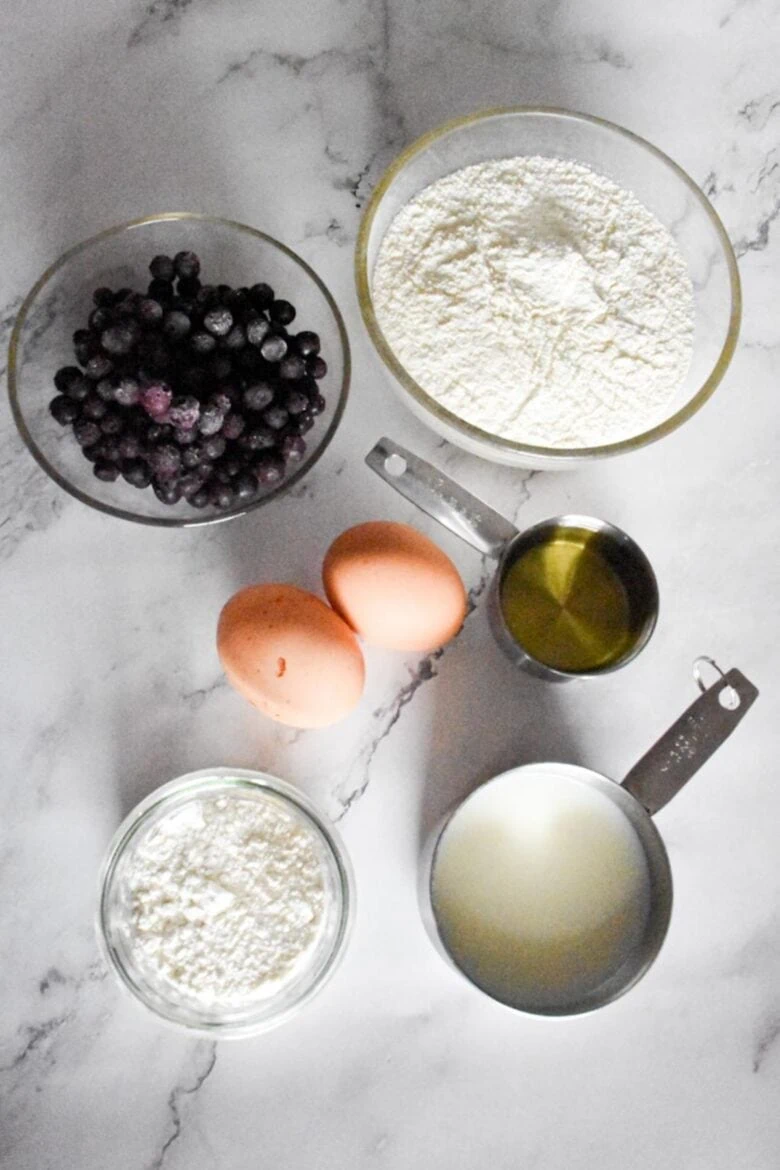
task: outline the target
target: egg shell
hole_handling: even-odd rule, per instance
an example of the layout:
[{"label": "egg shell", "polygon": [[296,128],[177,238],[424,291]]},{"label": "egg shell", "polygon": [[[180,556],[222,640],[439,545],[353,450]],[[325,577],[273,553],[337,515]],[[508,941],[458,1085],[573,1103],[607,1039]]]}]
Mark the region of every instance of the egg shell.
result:
[{"label": "egg shell", "polygon": [[461,627],[467,611],[466,590],[454,564],[433,541],[409,525],[388,521],[374,521],[352,527],[340,535],[329,548],[323,566],[324,588],[330,603],[349,625],[369,643],[389,649],[422,652],[436,648],[451,639]]},{"label": "egg shell", "polygon": [[315,595],[290,584],[269,583],[246,587],[231,597],[220,614],[217,635],[217,650],[229,683],[258,709],[275,720],[299,728],[325,727],[343,718],[353,710],[362,695],[365,673],[363,656],[355,635],[338,615]]}]

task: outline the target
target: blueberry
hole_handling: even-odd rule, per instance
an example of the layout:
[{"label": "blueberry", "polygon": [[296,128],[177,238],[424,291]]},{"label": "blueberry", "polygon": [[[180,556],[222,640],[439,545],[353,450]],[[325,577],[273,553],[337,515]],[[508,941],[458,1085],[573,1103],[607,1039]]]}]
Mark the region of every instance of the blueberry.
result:
[{"label": "blueberry", "polygon": [[300,390],[296,389],[291,389],[283,398],[283,406],[291,416],[299,415],[308,410],[310,404],[308,396]]},{"label": "blueberry", "polygon": [[149,465],[154,476],[162,480],[177,476],[181,468],[181,457],[179,449],[171,443],[161,443],[150,452],[149,459]]},{"label": "blueberry", "polygon": [[289,355],[280,362],[279,373],[282,378],[289,380],[297,380],[304,376],[306,372],[306,367],[303,358],[297,355]]},{"label": "blueberry", "polygon": [[141,392],[139,384],[135,378],[128,376],[122,376],[113,383],[113,397],[115,402],[119,405],[125,407],[131,407],[137,404],[141,398]]},{"label": "blueberry", "polygon": [[217,434],[221,430],[224,420],[225,412],[219,409],[218,405],[208,404],[202,409],[199,421],[199,428],[201,433],[205,436],[209,436]]},{"label": "blueberry", "polygon": [[269,309],[274,300],[274,290],[266,283],[257,283],[249,291],[250,302],[257,308],[261,310]]},{"label": "blueberry", "polygon": [[83,416],[88,419],[94,421],[102,419],[108,411],[108,405],[92,391],[84,401],[81,408]]},{"label": "blueberry", "polygon": [[301,435],[307,433],[314,425],[315,421],[310,409],[292,417],[289,425],[291,433]]},{"label": "blueberry", "polygon": [[203,321],[203,326],[206,331],[216,337],[227,337],[233,326],[233,316],[229,309],[220,305],[209,310],[205,315]]},{"label": "blueberry", "polygon": [[179,481],[179,485],[182,495],[185,499],[189,499],[204,487],[204,477],[200,472],[190,471],[189,473],[182,476]]},{"label": "blueberry", "polygon": [[238,438],[244,430],[246,425],[245,420],[242,415],[234,412],[229,412],[225,417],[222,428],[222,435],[228,440],[234,440]]},{"label": "blueberry", "polygon": [[198,439],[198,430],[194,427],[191,429],[184,429],[178,428],[174,430],[174,439],[180,447],[187,447],[193,445]]},{"label": "blueberry", "polygon": [[284,437],[280,448],[282,456],[292,463],[300,462],[303,458],[306,451],[306,444],[303,438],[298,435],[290,434]]},{"label": "blueberry", "polygon": [[257,349],[250,345],[237,354],[236,360],[239,367],[246,375],[250,376],[263,367],[264,363]]},{"label": "blueberry", "polygon": [[306,360],[306,368],[308,373],[315,379],[322,379],[327,372],[327,365],[324,359],[317,355]]},{"label": "blueberry", "polygon": [[243,349],[247,342],[247,338],[245,330],[243,326],[239,324],[234,326],[227,335],[224,342],[226,349],[233,351]]},{"label": "blueberry", "polygon": [[198,354],[203,355],[210,353],[216,348],[216,339],[209,333],[199,329],[190,336],[190,345],[193,351]]},{"label": "blueberry", "polygon": [[96,306],[101,307],[109,307],[114,303],[115,297],[114,291],[106,287],[98,287],[93,294],[93,301]]},{"label": "blueberry", "polygon": [[90,447],[99,441],[101,434],[100,430],[96,423],[88,419],[80,418],[73,424],[73,432],[79,445],[84,448]]},{"label": "blueberry", "polygon": [[101,432],[105,435],[118,435],[122,433],[125,427],[125,422],[121,413],[114,408],[109,408],[104,417],[100,420],[99,424]]},{"label": "blueberry", "polygon": [[222,457],[226,451],[227,445],[226,441],[221,435],[214,435],[204,440],[201,446],[202,454],[208,462],[212,462]]},{"label": "blueberry", "polygon": [[226,454],[222,460],[220,466],[229,479],[235,478],[243,469],[245,465],[244,459],[236,453],[231,454]]},{"label": "blueberry", "polygon": [[98,381],[105,377],[113,371],[113,364],[109,358],[102,354],[97,353],[90,357],[85,366],[85,374],[87,378],[94,381]]},{"label": "blueberry", "polygon": [[164,418],[167,422],[167,413],[172,401],[172,390],[164,383],[153,383],[145,388],[141,394],[141,404],[149,416],[159,424]]},{"label": "blueberry", "polygon": [[101,399],[106,402],[110,402],[114,400],[115,377],[103,378],[95,385],[94,390]]},{"label": "blueberry", "polygon": [[162,326],[162,330],[166,337],[174,341],[178,341],[182,340],[190,333],[191,327],[191,321],[189,316],[181,310],[176,309],[172,309],[164,315]]},{"label": "blueberry", "polygon": [[49,410],[56,421],[63,426],[73,423],[79,416],[81,412],[79,404],[71,398],[62,395],[58,395],[52,399],[49,405]]},{"label": "blueberry", "polygon": [[295,338],[295,347],[300,355],[304,357],[315,356],[320,352],[320,339],[317,333],[310,331],[304,331],[297,334]]},{"label": "blueberry", "polygon": [[274,430],[280,430],[287,424],[289,416],[286,410],[280,406],[276,405],[272,405],[263,412],[262,417],[266,425]]},{"label": "blueberry", "polygon": [[202,452],[199,446],[194,446],[185,447],[181,454],[181,458],[182,466],[187,469],[191,469],[199,465],[202,459]]},{"label": "blueberry", "polygon": [[201,407],[198,399],[191,395],[173,397],[168,412],[168,420],[174,427],[184,430],[189,430],[195,427],[200,417]]},{"label": "blueberry", "polygon": [[214,407],[224,416],[231,408],[233,404],[231,396],[220,390],[210,396],[206,406]]},{"label": "blueberry", "polygon": [[115,304],[114,309],[114,314],[120,318],[135,317],[137,314],[139,302],[144,298],[139,293],[131,292],[120,301]]},{"label": "blueberry", "polygon": [[196,277],[180,277],[177,283],[177,291],[180,298],[185,302],[190,303],[194,302],[201,286],[200,280]]},{"label": "blueberry", "polygon": [[153,484],[154,493],[161,503],[168,505],[173,505],[179,502],[181,498],[181,490],[178,481],[172,480]]},{"label": "blueberry", "polygon": [[102,481],[107,482],[113,482],[120,476],[119,468],[114,464],[102,459],[98,459],[94,464],[93,469],[93,474]]},{"label": "blueberry", "polygon": [[274,391],[270,384],[266,382],[258,382],[248,386],[243,393],[243,403],[245,408],[249,410],[259,412],[266,408],[273,401],[274,395]]},{"label": "blueberry", "polygon": [[175,273],[174,261],[170,257],[161,254],[154,257],[149,266],[149,270],[153,278],[159,280],[167,282],[173,281]]},{"label": "blueberry", "polygon": [[88,322],[90,329],[99,332],[103,330],[111,323],[112,315],[107,307],[97,307],[89,314]]},{"label": "blueberry", "polygon": [[173,262],[176,274],[180,277],[189,278],[198,277],[200,270],[200,261],[198,257],[194,252],[188,251],[181,251],[175,255]]},{"label": "blueberry", "polygon": [[257,459],[254,465],[254,472],[259,483],[264,486],[269,486],[278,482],[284,477],[284,464],[279,458],[272,455],[264,455]]},{"label": "blueberry", "polygon": [[296,310],[290,302],[280,299],[273,301],[269,309],[269,315],[272,321],[280,325],[285,326],[292,322],[296,315]]},{"label": "blueberry", "polygon": [[263,358],[268,362],[273,363],[281,361],[287,352],[287,344],[284,338],[275,334],[271,334],[265,339],[260,347],[260,352]]},{"label": "blueberry", "polygon": [[200,509],[206,507],[210,501],[210,492],[207,486],[202,487],[190,497],[188,501],[191,506]]},{"label": "blueberry", "polygon": [[256,451],[266,450],[275,446],[276,440],[276,436],[271,428],[265,427],[255,427],[244,433],[239,440],[239,445],[243,450]]},{"label": "blueberry", "polygon": [[67,394],[72,397],[69,393],[70,387],[83,378],[83,374],[79,368],[75,366],[61,367],[55,374],[53,380],[56,388],[60,394]]},{"label": "blueberry", "polygon": [[208,381],[208,376],[207,372],[203,367],[197,366],[190,366],[183,370],[180,376],[180,383],[182,388],[197,394],[202,392]]},{"label": "blueberry", "polygon": [[136,310],[136,315],[139,320],[147,325],[157,325],[163,320],[164,310],[162,304],[158,301],[150,297],[141,297],[137,303]]},{"label": "blueberry", "polygon": [[235,493],[231,485],[214,482],[209,489],[209,501],[216,507],[220,509],[227,509],[232,505],[235,499]]},{"label": "blueberry", "polygon": [[168,281],[161,279],[153,279],[149,284],[147,289],[148,297],[157,301],[164,306],[168,304],[173,298],[173,285]]},{"label": "blueberry", "polygon": [[211,358],[209,367],[214,378],[220,381],[230,377],[233,371],[233,365],[230,354],[217,352]]},{"label": "blueberry", "polygon": [[119,438],[118,449],[121,458],[130,461],[138,459],[141,452],[141,443],[139,437],[131,433],[126,433]]},{"label": "blueberry", "polygon": [[173,428],[169,426],[156,423],[152,423],[147,430],[147,441],[152,444],[167,441],[173,437]]},{"label": "blueberry", "polygon": [[198,291],[195,298],[196,305],[202,309],[205,310],[216,304],[218,300],[218,294],[215,286],[203,284]]},{"label": "blueberry", "polygon": [[325,409],[327,404],[325,399],[320,393],[312,400],[309,408],[312,414],[317,415],[322,413]]},{"label": "blueberry", "polygon": [[126,463],[122,465],[122,474],[126,481],[136,488],[144,488],[148,487],[151,481],[151,473],[146,463],[136,458],[129,458]]},{"label": "blueberry", "polygon": [[254,346],[259,347],[270,332],[270,325],[266,318],[261,316],[257,316],[252,318],[247,322],[245,331],[247,341]]}]

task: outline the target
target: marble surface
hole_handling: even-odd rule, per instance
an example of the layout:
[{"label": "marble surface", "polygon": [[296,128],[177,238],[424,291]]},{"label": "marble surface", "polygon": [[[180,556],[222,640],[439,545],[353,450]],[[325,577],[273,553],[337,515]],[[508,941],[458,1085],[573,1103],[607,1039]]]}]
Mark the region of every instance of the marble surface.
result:
[{"label": "marble surface", "polygon": [[[0,307],[4,343],[23,293],[55,254],[103,226],[150,211],[184,207],[227,215],[263,228],[302,252],[331,285],[347,317],[356,360],[352,400],[332,448],[299,489],[266,512],[209,531],[157,532],[108,519],[64,496],[33,464],[4,410],[0,423],[1,690],[0,937],[0,1163],[5,1170],[186,1170],[464,1168],[774,1170],[780,1165],[780,786],[777,781],[778,608],[778,262],[780,258],[780,12],[770,0],[696,0],[692,3],[421,0],[104,0],[99,4],[29,0],[4,12],[0,112]],[[403,145],[448,116],[499,103],[553,103],[609,117],[648,137],[678,160],[711,195],[738,249],[746,304],[741,344],[725,383],[702,413],[659,447],[560,478],[494,468],[436,443],[391,396],[358,322],[350,263],[361,208],[383,167]],[[629,996],[597,1014],[559,1023],[517,1016],[479,996],[440,962],[425,936],[414,905],[418,843],[440,812],[482,778],[517,761],[560,756],[620,776],[694,696],[689,664],[701,652],[742,668],[763,692],[741,729],[657,820],[672,855],[677,903],[666,947],[651,973]],[[352,946],[336,978],[304,1014],[269,1036],[219,1046],[164,1029],[122,995],[99,961],[93,931],[97,867],[120,817],[162,780],[214,762],[267,768],[301,785],[338,820],[358,874],[360,905]],[[370,652],[368,690],[358,713],[332,731],[297,734],[265,722],[223,684],[212,639],[218,607],[242,583],[277,575],[316,588],[319,555],[347,524],[379,516],[412,520],[437,538],[461,567],[474,604],[461,636],[442,653],[420,658]],[[483,600],[491,566],[398,499],[362,466],[362,454],[382,432],[433,458],[522,524],[571,508],[605,515],[632,532],[655,562],[664,601],[659,629],[645,653],[625,671],[600,682],[549,689],[514,673],[488,639]]]}]

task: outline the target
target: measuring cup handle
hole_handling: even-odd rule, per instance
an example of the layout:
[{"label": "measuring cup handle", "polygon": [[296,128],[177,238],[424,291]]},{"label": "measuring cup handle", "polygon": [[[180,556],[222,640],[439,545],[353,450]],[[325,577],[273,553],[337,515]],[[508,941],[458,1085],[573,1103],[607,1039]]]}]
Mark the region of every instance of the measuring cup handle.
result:
[{"label": "measuring cup handle", "polygon": [[628,773],[622,785],[653,815],[671,799],[703,765],[732,732],[758,696],[758,690],[739,670],[733,669],[724,674],[713,664],[720,675],[719,681],[705,690],[695,669],[695,675],[703,692],[699,697]]},{"label": "measuring cup handle", "polygon": [[385,437],[379,440],[366,457],[367,465],[408,500],[481,552],[497,558],[507,543],[517,535],[517,529],[505,518],[468,492],[432,465]]}]

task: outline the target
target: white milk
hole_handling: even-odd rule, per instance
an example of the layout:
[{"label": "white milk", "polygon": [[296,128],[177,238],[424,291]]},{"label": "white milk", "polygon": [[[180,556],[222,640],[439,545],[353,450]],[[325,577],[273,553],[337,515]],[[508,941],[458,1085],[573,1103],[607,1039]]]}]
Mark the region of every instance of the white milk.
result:
[{"label": "white milk", "polygon": [[598,986],[621,966],[643,935],[650,903],[649,872],[643,848],[629,820],[607,796],[558,768],[548,765],[511,772],[477,790],[454,815],[441,839],[435,859],[432,884],[433,906],[441,937],[457,963],[471,979],[496,999],[530,1009],[564,1007]]}]

